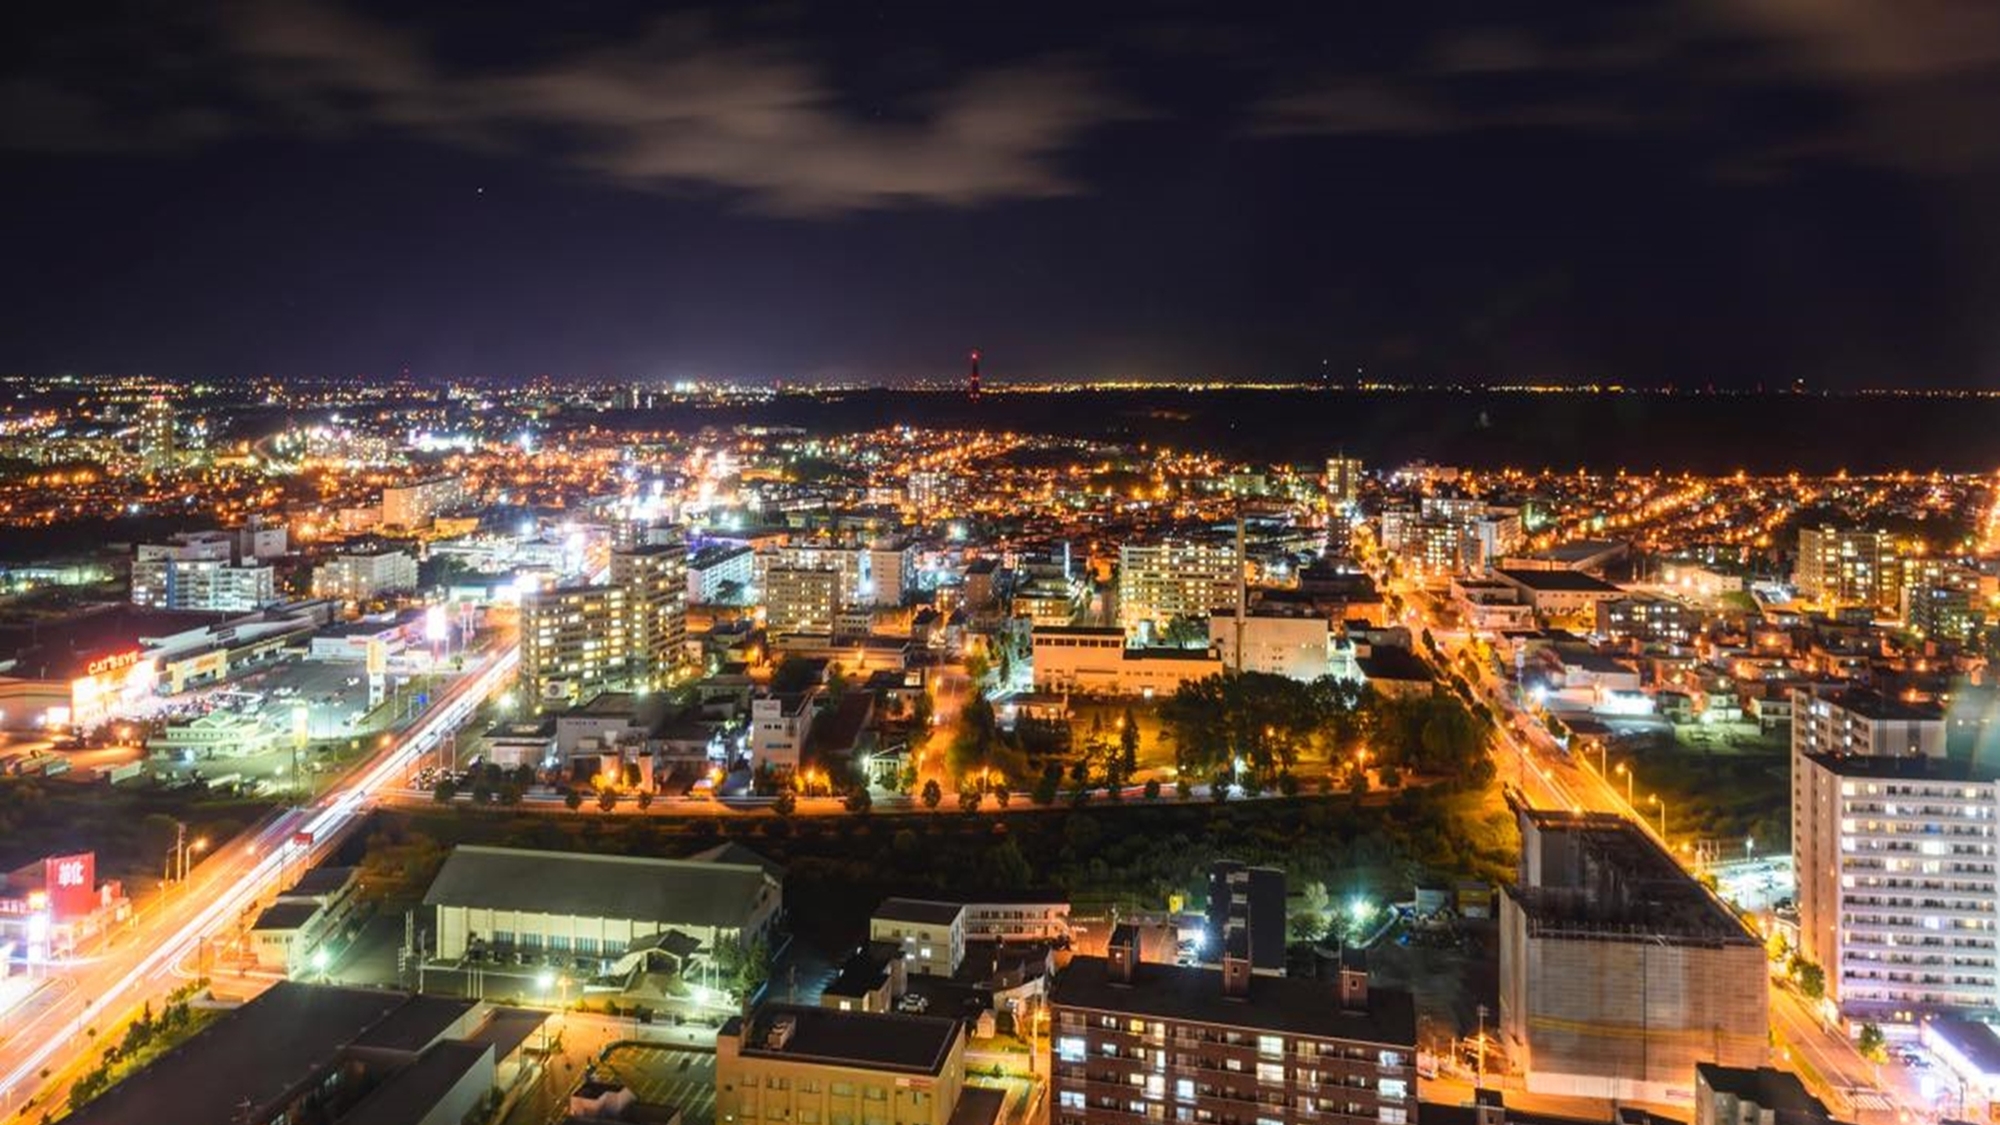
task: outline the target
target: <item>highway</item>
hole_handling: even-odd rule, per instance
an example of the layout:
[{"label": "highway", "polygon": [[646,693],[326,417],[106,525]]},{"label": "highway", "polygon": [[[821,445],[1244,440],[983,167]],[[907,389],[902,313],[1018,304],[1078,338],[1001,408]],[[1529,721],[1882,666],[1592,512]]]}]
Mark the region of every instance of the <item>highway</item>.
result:
[{"label": "highway", "polygon": [[94,1044],[86,1029],[111,1026],[143,1002],[156,1000],[182,982],[175,968],[209,938],[228,931],[267,896],[335,850],[362,821],[376,793],[399,779],[413,761],[470,718],[484,700],[509,684],[518,662],[518,644],[508,644],[485,655],[420,717],[309,804],[273,813],[209,857],[161,904],[141,913],[93,955],[46,969],[69,983],[59,999],[0,1029],[0,1111],[9,1112],[36,1095]]}]

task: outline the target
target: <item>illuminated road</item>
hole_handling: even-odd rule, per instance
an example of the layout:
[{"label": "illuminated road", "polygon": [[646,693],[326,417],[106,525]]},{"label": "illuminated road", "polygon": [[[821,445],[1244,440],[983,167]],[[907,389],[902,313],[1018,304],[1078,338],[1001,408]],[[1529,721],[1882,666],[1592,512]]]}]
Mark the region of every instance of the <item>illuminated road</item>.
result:
[{"label": "illuminated road", "polygon": [[0,1029],[0,1109],[10,1111],[37,1092],[93,1045],[87,1028],[111,1025],[142,1002],[157,998],[181,982],[174,967],[212,936],[227,932],[265,897],[331,852],[362,820],[375,794],[403,774],[414,760],[471,717],[481,703],[509,683],[518,661],[518,645],[509,645],[491,653],[449,689],[429,711],[310,804],[273,813],[201,864],[165,904],[136,918],[93,957],[52,970],[72,984],[58,1001]]},{"label": "illuminated road", "polygon": [[[1626,775],[1599,773],[1609,763],[1597,760],[1586,763],[1564,752],[1540,722],[1516,705],[1503,679],[1483,662],[1469,681],[1498,719],[1494,749],[1502,780],[1511,780],[1532,807],[1619,813],[1639,824],[1673,853],[1671,807],[1667,808],[1665,832],[1642,784],[1631,784]],[[1881,1067],[1864,1059],[1846,1035],[1823,1024],[1800,995],[1774,982],[1770,992],[1770,1016],[1781,1056],[1823,1098],[1848,1118],[1870,1123],[1893,1119],[1897,1108],[1922,1105],[1916,1081],[1904,1067]],[[1397,592],[1405,606],[1403,621],[1414,634],[1428,629],[1446,661],[1455,662],[1470,640],[1465,633],[1448,628],[1436,615],[1431,596],[1378,573],[1381,588]]]}]

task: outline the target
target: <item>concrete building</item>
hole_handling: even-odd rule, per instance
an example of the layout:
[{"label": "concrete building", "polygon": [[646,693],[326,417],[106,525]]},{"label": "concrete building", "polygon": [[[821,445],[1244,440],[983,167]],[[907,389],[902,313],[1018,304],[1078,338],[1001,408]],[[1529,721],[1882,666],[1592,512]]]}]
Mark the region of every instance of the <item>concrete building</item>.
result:
[{"label": "concrete building", "polygon": [[896,606],[904,604],[916,588],[917,556],[915,546],[907,540],[882,541],[863,550],[861,584],[857,600],[859,604],[867,606]]},{"label": "concrete building", "polygon": [[999,1092],[965,1086],[966,1031],[957,1019],[767,1003],[748,1018],[731,1018],[717,1034],[715,1064],[717,1125],[744,1125],[772,1121],[811,1125],[991,1125],[1004,1102]]},{"label": "concrete building", "polygon": [[272,905],[264,909],[252,924],[249,937],[259,968],[295,976],[318,971],[346,943],[348,926],[354,921],[360,882],[358,867],[323,867],[307,871],[293,887],[279,893]]},{"label": "concrete building", "polygon": [[419,530],[430,526],[437,516],[465,503],[465,492],[462,480],[456,477],[440,476],[404,485],[384,488],[381,501],[381,523],[386,529]]},{"label": "concrete building", "polygon": [[800,764],[804,745],[820,705],[820,692],[816,688],[805,691],[762,696],[751,700],[749,747],[753,769],[767,766],[779,770],[795,770]]},{"label": "concrete building", "polygon": [[520,677],[526,699],[535,710],[566,707],[604,691],[622,688],[628,682],[632,652],[626,628],[629,617],[625,592],[614,585],[589,585],[537,590],[522,595]]},{"label": "concrete building", "polygon": [[[1331,673],[1331,630],[1327,618],[1310,612],[1283,613],[1273,605],[1259,605],[1238,619],[1232,608],[1220,608],[1207,620],[1211,642],[1226,669],[1273,674],[1307,682]],[[1243,645],[1240,663],[1236,650],[1239,634]]]},{"label": "concrete building", "polygon": [[135,605],[174,610],[222,612],[251,612],[277,601],[275,574],[270,566],[239,562],[237,534],[219,531],[177,535],[166,543],[140,544],[136,549],[131,571],[131,600]]},{"label": "concrete building", "polygon": [[845,580],[840,570],[818,567],[773,566],[766,569],[759,588],[759,595],[765,607],[766,628],[773,633],[799,632],[831,634],[836,617],[844,604],[842,593]]},{"label": "concrete building", "polygon": [[1119,551],[1118,608],[1119,625],[1127,634],[1155,642],[1174,618],[1206,618],[1215,607],[1235,605],[1244,575],[1244,561],[1233,540],[1213,541],[1172,538],[1149,544],[1122,544]]},{"label": "concrete building", "polygon": [[1337,514],[1352,512],[1358,503],[1365,468],[1361,460],[1344,456],[1327,458],[1325,470],[1325,497],[1330,512]]},{"label": "concrete building", "polygon": [[1840,530],[1826,525],[1816,528],[1801,528],[1792,582],[1801,598],[1831,606],[1842,605],[1889,607],[1898,603],[1897,555],[1893,538],[1888,532],[1877,530]]},{"label": "concrete building", "polygon": [[1996,819],[2000,817],[2000,791],[1991,772],[1974,773],[1971,763],[1937,757],[1845,755],[1795,752],[1793,759],[1793,844],[1801,954],[1823,967],[1828,998],[1850,1017],[1888,1023],[1927,1014],[1992,1017],[2000,1008],[2000,876],[1996,876]]},{"label": "concrete building", "polygon": [[1945,755],[1946,731],[1943,714],[1934,707],[1902,703],[1865,689],[1828,689],[1817,687],[1792,688],[1792,751],[1795,760],[1802,755],[1821,754],[1839,756],[1918,756],[1940,759]]},{"label": "concrete building", "polygon": [[961,903],[899,898],[890,898],[877,907],[870,919],[870,941],[892,943],[902,950],[907,972],[915,974],[949,977],[956,973],[964,958],[966,942],[966,906]]},{"label": "concrete building", "polygon": [[1220,861],[1211,866],[1208,878],[1206,921],[1207,937],[1204,960],[1214,965],[1230,957],[1247,959],[1253,971],[1270,974],[1283,973],[1288,936],[1286,928],[1286,878],[1282,868],[1246,865],[1235,861]]},{"label": "concrete building", "polygon": [[1529,1092],[1664,1103],[1690,1099],[1696,1062],[1755,1067],[1765,1062],[1768,1034],[1768,973],[1763,943],[1636,824],[1616,814],[1534,810],[1515,805],[1523,844],[1518,881],[1500,899],[1500,1031]]},{"label": "concrete building", "polygon": [[1077,956],[1055,982],[1050,999],[1053,1029],[1052,1125],[1129,1125],[1134,1121],[1229,1122],[1304,1125],[1347,1121],[1402,1125],[1417,1120],[1416,1023],[1413,1001],[1406,992],[1369,988],[1365,971],[1343,970],[1339,984],[1255,977],[1241,961],[1216,969],[1139,962],[1136,928],[1122,925],[1112,936],[1108,958]]},{"label": "concrete building", "polygon": [[1767,1067],[1731,1067],[1703,1062],[1696,1067],[1695,1125],[1833,1125],[1832,1114],[1823,1102],[1809,1094],[1796,1074]]},{"label": "concrete building", "polygon": [[608,963],[623,955],[635,941],[676,930],[695,940],[711,957],[722,944],[744,946],[767,936],[781,913],[781,880],[776,868],[744,849],[726,845],[680,860],[473,846],[455,847],[426,894],[423,905],[435,911],[436,956],[447,959],[461,958],[469,948]]},{"label": "concrete building", "polygon": [[1595,606],[1595,632],[1609,638],[1646,644],[1687,645],[1701,630],[1703,617],[1700,612],[1681,602],[1672,599],[1649,596],[1626,596],[1597,602]]},{"label": "concrete building", "polygon": [[163,395],[155,395],[141,405],[138,417],[138,454],[142,471],[152,473],[169,471],[177,465],[176,419],[173,403]]},{"label": "concrete building", "polygon": [[1222,673],[1226,667],[1215,652],[1204,649],[1126,647],[1123,628],[1036,625],[1031,632],[1032,683],[1037,691],[1155,697],[1170,694],[1183,683]]},{"label": "concrete building", "polygon": [[614,550],[610,558],[610,584],[624,591],[627,619],[623,630],[629,650],[626,686],[638,692],[663,688],[682,661],[686,643],[687,591],[685,544],[675,535],[671,540]]},{"label": "concrete building", "polygon": [[1594,623],[1596,603],[1625,597],[1624,591],[1609,582],[1582,572],[1564,568],[1551,569],[1501,568],[1493,571],[1494,577],[1515,587],[1526,604],[1530,605],[1544,622],[1552,621]]},{"label": "concrete building", "polygon": [[343,552],[314,569],[312,580],[312,596],[352,602],[366,601],[388,594],[414,591],[418,584],[418,563],[408,552],[384,548],[370,551]]},{"label": "concrete building", "polygon": [[532,590],[521,597],[521,681],[532,704],[539,709],[570,706],[608,690],[648,691],[664,686],[681,660],[686,628],[684,549],[677,544],[656,544],[619,550],[610,553],[610,583]]},{"label": "concrete building", "polygon": [[692,555],[688,562],[688,603],[698,605],[741,604],[750,598],[755,580],[754,553],[750,547],[742,545],[714,544],[703,548]]}]

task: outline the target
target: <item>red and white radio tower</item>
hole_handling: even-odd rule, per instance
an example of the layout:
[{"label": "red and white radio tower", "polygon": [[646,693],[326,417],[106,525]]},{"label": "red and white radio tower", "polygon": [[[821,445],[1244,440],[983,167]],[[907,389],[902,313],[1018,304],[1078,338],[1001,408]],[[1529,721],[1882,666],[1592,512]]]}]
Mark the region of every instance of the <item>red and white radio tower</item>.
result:
[{"label": "red and white radio tower", "polygon": [[967,383],[968,394],[970,398],[977,399],[981,393],[979,364],[980,360],[980,352],[976,348],[969,354],[970,366]]}]

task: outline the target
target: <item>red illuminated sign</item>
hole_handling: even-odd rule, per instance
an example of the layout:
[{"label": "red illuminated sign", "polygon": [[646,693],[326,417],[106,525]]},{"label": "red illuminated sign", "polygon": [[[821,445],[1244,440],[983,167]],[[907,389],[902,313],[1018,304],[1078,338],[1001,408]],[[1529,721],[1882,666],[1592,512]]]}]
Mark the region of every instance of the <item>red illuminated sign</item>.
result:
[{"label": "red illuminated sign", "polygon": [[98,901],[94,871],[94,853],[80,853],[71,855],[50,857],[44,861],[45,888],[52,918],[59,921],[90,915],[96,908]]}]

